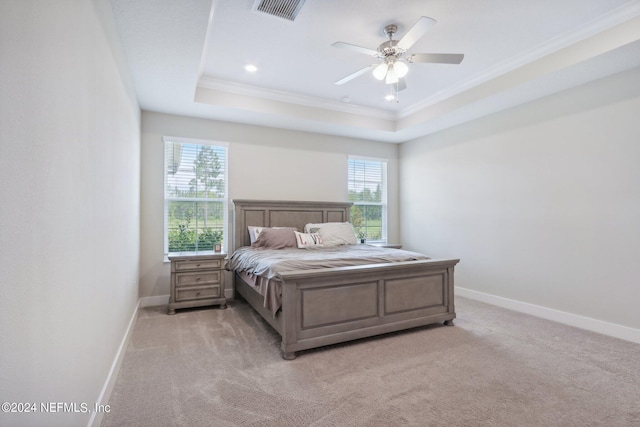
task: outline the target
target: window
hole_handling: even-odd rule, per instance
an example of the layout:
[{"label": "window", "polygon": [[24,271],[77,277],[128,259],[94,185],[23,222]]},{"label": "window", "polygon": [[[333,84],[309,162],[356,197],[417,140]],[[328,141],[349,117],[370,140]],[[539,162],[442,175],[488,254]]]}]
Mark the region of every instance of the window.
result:
[{"label": "window", "polygon": [[386,160],[362,158],[349,156],[348,165],[348,181],[349,201],[354,203],[351,209],[350,217],[359,238],[364,238],[370,241],[381,241],[386,242],[387,236],[387,213],[386,174],[387,164]]},{"label": "window", "polygon": [[228,205],[227,198],[227,144],[215,142],[171,137],[164,137],[165,158],[164,163],[164,253],[177,252],[191,252],[213,250],[215,244],[219,243],[226,247]]}]

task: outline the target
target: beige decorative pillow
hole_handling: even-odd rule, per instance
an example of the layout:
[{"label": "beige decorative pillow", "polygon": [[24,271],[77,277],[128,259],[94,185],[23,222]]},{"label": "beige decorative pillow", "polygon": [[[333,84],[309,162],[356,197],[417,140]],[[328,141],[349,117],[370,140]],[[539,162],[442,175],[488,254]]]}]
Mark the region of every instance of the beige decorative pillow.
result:
[{"label": "beige decorative pillow", "polygon": [[327,223],[310,223],[305,225],[305,232],[317,232],[321,237],[325,246],[354,245],[358,243],[356,235],[352,225],[347,222],[331,222]]},{"label": "beige decorative pillow", "polygon": [[302,233],[295,231],[294,233],[296,238],[297,248],[305,248],[317,246],[323,246],[323,241],[321,237],[318,233]]}]

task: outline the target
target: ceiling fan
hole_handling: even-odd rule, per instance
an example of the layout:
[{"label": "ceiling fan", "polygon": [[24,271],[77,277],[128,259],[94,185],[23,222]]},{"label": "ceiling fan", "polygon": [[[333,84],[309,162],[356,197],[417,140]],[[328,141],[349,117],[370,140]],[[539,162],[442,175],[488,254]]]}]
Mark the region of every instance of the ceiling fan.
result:
[{"label": "ceiling fan", "polygon": [[437,54],[423,53],[412,54],[405,56],[406,52],[437,22],[431,18],[423,16],[414,25],[400,40],[394,40],[393,36],[397,31],[397,24],[387,25],[384,29],[384,34],[388,36],[388,40],[379,45],[376,50],[342,42],[334,42],[332,46],[346,49],[365,54],[380,59],[379,63],[373,64],[355,72],[335,82],[334,85],[341,85],[371,70],[375,79],[384,80],[386,84],[394,84],[395,90],[399,91],[407,88],[404,79],[408,71],[407,63],[431,63],[460,64],[465,56],[461,54],[441,53]]}]

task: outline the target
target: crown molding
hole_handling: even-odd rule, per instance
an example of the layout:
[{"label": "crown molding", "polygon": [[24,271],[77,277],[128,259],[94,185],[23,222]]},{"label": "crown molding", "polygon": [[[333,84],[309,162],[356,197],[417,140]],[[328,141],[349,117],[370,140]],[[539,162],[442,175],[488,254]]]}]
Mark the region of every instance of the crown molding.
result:
[{"label": "crown molding", "polygon": [[357,115],[378,119],[386,120],[395,122],[397,119],[397,114],[378,109],[343,103],[336,101],[319,98],[270,89],[266,89],[230,81],[219,80],[209,76],[204,75],[199,78],[197,85],[199,87],[240,95],[256,97],[273,101],[286,103]]},{"label": "crown molding", "polygon": [[555,52],[621,24],[640,15],[640,2],[633,0],[576,28],[565,32],[525,52],[521,53],[486,70],[460,82],[460,83],[438,92],[426,99],[401,110],[397,114],[398,119],[404,118],[436,104],[446,99],[466,91],[472,88]]},{"label": "crown molding", "polygon": [[555,53],[570,46],[595,36],[605,31],[620,25],[629,20],[640,16],[640,1],[632,0],[580,26],[565,32],[509,59],[498,63],[486,70],[440,91],[425,99],[395,112],[386,111],[381,109],[355,105],[332,100],[271,89],[267,89],[226,80],[217,79],[211,76],[202,74],[198,80],[197,87],[238,95],[258,98],[270,101],[302,106],[340,113],[350,114],[358,116],[387,121],[394,124],[396,128],[401,120],[434,106],[450,98],[470,90],[476,87]]}]

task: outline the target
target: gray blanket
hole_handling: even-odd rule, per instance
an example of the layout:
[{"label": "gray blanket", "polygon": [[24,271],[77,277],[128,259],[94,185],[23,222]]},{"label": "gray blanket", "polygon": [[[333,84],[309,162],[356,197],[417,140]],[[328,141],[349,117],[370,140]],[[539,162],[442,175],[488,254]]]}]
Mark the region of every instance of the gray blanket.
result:
[{"label": "gray blanket", "polygon": [[271,279],[275,278],[279,273],[287,271],[353,266],[362,265],[430,259],[426,255],[406,250],[383,248],[366,245],[343,245],[343,246],[302,249],[293,248],[289,249],[260,249],[248,247],[243,247],[235,251],[228,262],[228,269],[246,272]]}]

